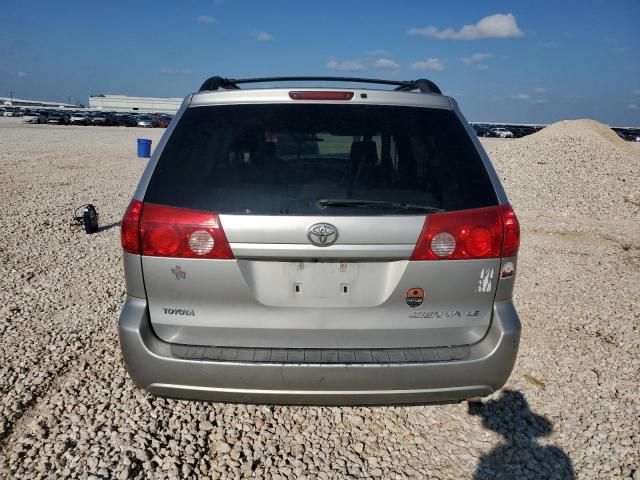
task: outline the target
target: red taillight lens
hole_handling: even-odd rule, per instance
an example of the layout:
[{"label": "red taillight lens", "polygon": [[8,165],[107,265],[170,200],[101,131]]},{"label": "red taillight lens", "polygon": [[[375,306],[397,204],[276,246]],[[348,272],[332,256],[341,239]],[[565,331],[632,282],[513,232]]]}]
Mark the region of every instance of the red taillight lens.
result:
[{"label": "red taillight lens", "polygon": [[502,253],[502,257],[509,257],[517,255],[520,241],[520,229],[519,222],[514,211],[510,205],[506,204],[500,206],[504,228],[504,236]]},{"label": "red taillight lens", "polygon": [[146,234],[143,253],[144,252],[151,255],[166,256],[173,256],[177,253],[180,246],[180,234],[178,230],[171,225],[156,224],[149,228]]},{"label": "red taillight lens", "polygon": [[296,100],[350,100],[354,97],[354,92],[330,91],[290,91],[289,94],[290,98]]},{"label": "red taillight lens", "polygon": [[501,256],[503,237],[503,224],[500,206],[428,215],[421,234],[410,260],[444,260],[490,258],[497,258]]},{"label": "red taillight lens", "polygon": [[484,227],[476,227],[471,229],[465,241],[466,251],[473,257],[483,257],[492,251],[494,240],[494,234],[488,229]]},{"label": "red taillight lens", "polygon": [[186,258],[231,259],[234,257],[220,222],[218,215],[209,212],[183,209],[152,204],[144,204],[140,221],[140,238],[142,255]]},{"label": "red taillight lens", "polygon": [[123,217],[121,224],[121,243],[122,247],[127,253],[140,254],[139,230],[139,225],[143,204],[140,200],[133,199],[130,203]]}]

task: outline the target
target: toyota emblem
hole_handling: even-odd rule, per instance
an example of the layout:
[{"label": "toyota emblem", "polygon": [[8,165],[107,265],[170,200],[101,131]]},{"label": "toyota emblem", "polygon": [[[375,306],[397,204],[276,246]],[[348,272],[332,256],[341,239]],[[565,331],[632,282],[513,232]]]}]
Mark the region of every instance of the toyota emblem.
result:
[{"label": "toyota emblem", "polygon": [[310,242],[315,245],[321,247],[326,247],[335,243],[338,238],[338,231],[336,227],[327,223],[319,223],[313,225],[308,229],[307,236]]}]

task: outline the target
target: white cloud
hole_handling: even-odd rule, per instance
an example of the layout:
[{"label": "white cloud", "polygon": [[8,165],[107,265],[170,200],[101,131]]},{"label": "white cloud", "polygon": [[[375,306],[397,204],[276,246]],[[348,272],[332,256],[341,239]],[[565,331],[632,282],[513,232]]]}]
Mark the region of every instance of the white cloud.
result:
[{"label": "white cloud", "polygon": [[458,31],[451,28],[441,30],[434,26],[429,26],[422,28],[411,27],[407,32],[408,34],[441,39],[464,40],[471,40],[483,38],[506,38],[523,36],[523,32],[519,28],[515,16],[511,14],[495,14],[483,18],[475,24],[462,26]]},{"label": "white cloud", "polygon": [[264,42],[273,40],[273,36],[270,34],[266,32],[255,32],[257,33],[252,33],[252,36],[258,41]]},{"label": "white cloud", "polygon": [[[520,93],[516,94],[513,94],[509,96],[513,100],[526,102],[534,104],[543,104],[548,103],[547,99],[541,96],[533,96],[527,93]],[[541,94],[547,91],[542,88],[535,88],[531,91]]]},{"label": "white cloud", "polygon": [[330,70],[343,71],[354,71],[363,70],[364,66],[358,61],[345,61],[339,62],[333,59],[332,59],[326,64],[326,68]]},{"label": "white cloud", "polygon": [[373,67],[380,70],[393,71],[399,69],[399,64],[394,61],[394,60],[386,58],[379,58],[373,63]]},{"label": "white cloud", "polygon": [[385,57],[389,56],[389,53],[385,50],[380,49],[378,50],[365,51],[366,55],[374,57]]},{"label": "white cloud", "polygon": [[28,74],[26,72],[20,71],[18,72],[17,73],[17,77],[22,78],[27,76]]},{"label": "white cloud", "polygon": [[203,24],[212,24],[216,23],[216,19],[214,17],[205,15],[202,15],[197,17],[197,22]]},{"label": "white cloud", "polygon": [[475,53],[468,57],[464,57],[460,59],[461,62],[466,64],[469,65],[469,64],[481,62],[490,58],[493,57],[493,54],[487,53]]},{"label": "white cloud", "polygon": [[640,89],[638,90],[634,90],[634,91],[633,93],[637,95],[640,95]]},{"label": "white cloud", "polygon": [[412,70],[421,71],[443,71],[444,67],[440,59],[436,58],[430,58],[425,61],[417,61],[412,64],[411,67]]},{"label": "white cloud", "polygon": [[170,75],[192,75],[193,71],[189,69],[184,69],[166,68],[162,68],[159,73]]},{"label": "white cloud", "polygon": [[535,87],[537,88],[533,88],[532,91],[538,93],[546,93],[547,91],[547,89],[540,87]]},{"label": "white cloud", "polygon": [[631,103],[627,105],[628,108],[634,110],[638,110],[640,108],[637,104],[633,103]]}]

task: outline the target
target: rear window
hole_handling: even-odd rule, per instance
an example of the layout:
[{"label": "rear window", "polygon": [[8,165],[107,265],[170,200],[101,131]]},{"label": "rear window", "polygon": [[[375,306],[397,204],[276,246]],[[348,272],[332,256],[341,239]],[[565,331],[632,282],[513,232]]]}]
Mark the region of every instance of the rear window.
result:
[{"label": "rear window", "polygon": [[186,110],[165,146],[150,181],[144,201],[160,204],[227,214],[329,215],[367,215],[416,214],[416,211],[370,205],[366,208],[325,206],[320,200],[352,199],[379,202],[396,202],[428,206],[448,211],[497,205],[496,195],[480,157],[466,131],[452,111],[414,107],[322,104],[269,104],[193,107]]}]

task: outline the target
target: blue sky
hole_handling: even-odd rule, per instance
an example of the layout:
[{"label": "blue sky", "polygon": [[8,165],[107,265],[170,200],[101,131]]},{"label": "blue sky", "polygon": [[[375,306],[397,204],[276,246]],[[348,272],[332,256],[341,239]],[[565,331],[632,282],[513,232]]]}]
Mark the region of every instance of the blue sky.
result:
[{"label": "blue sky", "polygon": [[214,74],[230,77],[277,75],[337,75],[400,79],[428,77],[457,99],[469,121],[553,122],[560,119],[589,117],[613,125],[640,125],[640,0],[527,1],[379,1],[267,2],[235,0],[186,0],[181,2],[85,1],[3,1],[0,33],[0,96],[8,96],[10,89],[16,97],[60,101],[78,97],[85,103],[90,93],[181,97],[197,89],[205,78]]}]

